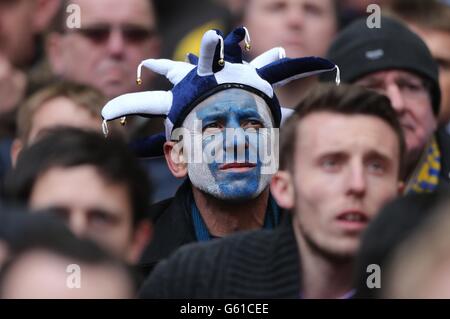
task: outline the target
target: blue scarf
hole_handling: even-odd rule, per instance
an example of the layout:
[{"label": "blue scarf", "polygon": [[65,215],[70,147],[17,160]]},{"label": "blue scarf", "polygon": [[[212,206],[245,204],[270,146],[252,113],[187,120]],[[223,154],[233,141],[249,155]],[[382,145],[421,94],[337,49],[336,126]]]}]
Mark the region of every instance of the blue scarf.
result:
[{"label": "blue scarf", "polygon": [[[196,237],[199,242],[209,241],[214,238],[209,232],[205,223],[196,204],[192,196],[191,205],[191,211]],[[272,229],[276,227],[279,223],[280,219],[280,209],[271,195],[269,195],[268,207],[266,211],[264,224],[263,229]]]}]

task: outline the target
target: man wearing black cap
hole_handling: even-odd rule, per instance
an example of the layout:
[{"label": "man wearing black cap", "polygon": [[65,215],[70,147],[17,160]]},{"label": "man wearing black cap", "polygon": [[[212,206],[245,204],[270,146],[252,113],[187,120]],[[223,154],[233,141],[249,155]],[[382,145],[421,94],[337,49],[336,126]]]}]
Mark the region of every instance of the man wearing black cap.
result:
[{"label": "man wearing black cap", "polygon": [[328,58],[340,66],[342,82],[358,84],[378,91],[388,96],[399,117],[405,135],[407,146],[407,153],[403,178],[406,184],[405,193],[411,193],[430,192],[449,184],[450,160],[449,148],[450,140],[445,133],[437,132],[437,119],[441,96],[438,78],[438,68],[424,42],[414,33],[401,23],[389,18],[381,17],[381,27],[370,29],[366,24],[366,19],[357,20],[341,32],[332,44],[328,53]]}]

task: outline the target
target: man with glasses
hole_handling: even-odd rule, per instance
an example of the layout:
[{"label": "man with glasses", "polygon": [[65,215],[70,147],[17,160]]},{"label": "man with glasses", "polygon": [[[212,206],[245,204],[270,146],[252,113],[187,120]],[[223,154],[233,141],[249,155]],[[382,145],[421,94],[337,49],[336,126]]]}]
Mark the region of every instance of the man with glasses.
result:
[{"label": "man with glasses", "polygon": [[[89,85],[99,90],[109,99],[127,93],[151,88],[154,73],[144,72],[141,86],[136,85],[136,68],[142,60],[149,58],[158,58],[160,50],[155,8],[152,0],[65,0],[55,20],[53,31],[48,37],[47,48],[50,63],[54,74],[62,79]],[[180,184],[169,172],[163,158],[157,158],[146,161],[147,169],[159,185],[155,198],[160,200],[173,196],[175,190]],[[150,122],[145,120],[128,119],[127,124],[129,137],[139,136],[144,132],[152,132],[157,128],[162,127],[162,123],[155,121]],[[81,15],[80,28],[70,28],[71,23],[66,22],[73,22],[77,12]],[[78,6],[79,11],[72,9],[69,5]],[[74,11],[67,13],[68,8]]]},{"label": "man with glasses", "polygon": [[430,192],[449,184],[450,160],[450,138],[443,132],[437,132],[437,117],[439,113],[441,96],[438,77],[438,67],[426,45],[418,36],[401,23],[389,18],[381,17],[381,27],[370,29],[366,24],[366,18],[356,21],[341,32],[332,45],[327,56],[341,68],[341,81],[356,84],[376,90],[388,96],[399,117],[406,138],[407,150],[403,180],[406,184],[405,192]]},{"label": "man with glasses", "polygon": [[[156,32],[156,20],[153,2],[149,0],[98,0],[94,1],[84,0],[69,0],[64,2],[56,19],[54,29],[48,39],[48,50],[49,58],[53,71],[56,75],[65,79],[91,85],[102,91],[109,99],[125,93],[140,90],[135,81],[135,69],[144,58],[156,57],[159,53],[159,42]],[[80,13],[81,28],[71,28],[67,22],[76,17],[76,12]],[[66,11],[69,5],[78,6],[79,10],[73,11],[74,17]],[[151,83],[148,79],[143,83]]]}]

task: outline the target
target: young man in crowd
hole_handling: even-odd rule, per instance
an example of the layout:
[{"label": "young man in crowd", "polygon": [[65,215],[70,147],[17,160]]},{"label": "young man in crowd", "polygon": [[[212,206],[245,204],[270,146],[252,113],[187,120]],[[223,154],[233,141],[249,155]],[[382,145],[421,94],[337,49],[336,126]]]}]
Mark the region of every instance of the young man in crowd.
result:
[{"label": "young man in crowd", "polygon": [[49,132],[20,154],[15,168],[8,177],[6,183],[7,198],[26,204],[34,211],[45,209],[53,209],[56,215],[66,221],[72,231],[78,236],[91,238],[119,258],[131,264],[137,263],[144,248],[148,243],[151,233],[151,226],[148,218],[150,189],[147,175],[122,139],[112,138],[106,141],[100,133],[70,128],[61,128]]}]

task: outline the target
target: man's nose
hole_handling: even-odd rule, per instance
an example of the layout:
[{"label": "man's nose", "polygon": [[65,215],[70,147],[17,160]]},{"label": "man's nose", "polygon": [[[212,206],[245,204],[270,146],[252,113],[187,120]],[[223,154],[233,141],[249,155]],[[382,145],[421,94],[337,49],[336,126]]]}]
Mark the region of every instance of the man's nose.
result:
[{"label": "man's nose", "polygon": [[304,9],[301,7],[293,6],[289,6],[286,10],[285,20],[289,27],[297,29],[301,28],[303,25],[305,17],[304,16]]},{"label": "man's nose", "polygon": [[354,196],[360,197],[364,196],[365,193],[367,188],[367,184],[366,177],[364,172],[364,168],[363,164],[359,163],[358,164],[354,163],[350,169],[350,173],[348,179],[348,193]]},{"label": "man's nose", "polygon": [[119,30],[115,29],[113,29],[110,34],[107,44],[108,48],[108,51],[110,55],[115,57],[119,57],[123,56],[126,44],[123,33]]},{"label": "man's nose", "polygon": [[394,84],[390,84],[387,88],[386,91],[386,95],[390,100],[393,107],[398,114],[402,114],[404,112],[405,108],[405,99],[398,85]]},{"label": "man's nose", "polygon": [[69,226],[73,233],[78,236],[80,237],[84,235],[86,233],[87,229],[87,223],[86,216],[80,211],[74,210],[70,212],[69,222]]},{"label": "man's nose", "polygon": [[225,152],[228,159],[231,160],[231,158],[228,158],[232,154],[234,154],[233,161],[245,161],[245,154],[247,146],[246,138],[244,129],[240,127],[236,128],[232,127],[228,127],[230,128],[225,129],[224,144]]}]

